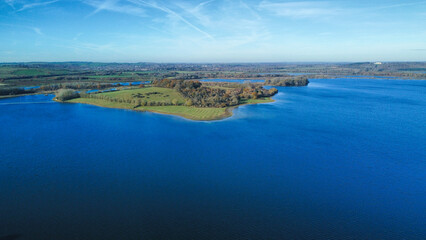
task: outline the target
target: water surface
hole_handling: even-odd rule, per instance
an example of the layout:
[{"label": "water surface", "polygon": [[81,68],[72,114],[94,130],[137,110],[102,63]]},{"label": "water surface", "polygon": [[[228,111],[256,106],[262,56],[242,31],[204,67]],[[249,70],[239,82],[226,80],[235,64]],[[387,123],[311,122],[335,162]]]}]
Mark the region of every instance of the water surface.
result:
[{"label": "water surface", "polygon": [[204,82],[222,82],[239,83],[244,83],[248,82],[253,83],[264,82],[264,80],[252,79],[202,79],[199,81]]},{"label": "water surface", "polygon": [[280,88],[274,103],[239,107],[232,118],[213,122],[190,121],[177,117],[76,104],[62,104],[51,101],[52,96],[37,95],[0,100],[0,237],[9,236],[24,240],[91,239],[216,239],[220,240],[249,239],[426,239],[426,97],[426,81],[322,79],[312,80],[308,87]]}]

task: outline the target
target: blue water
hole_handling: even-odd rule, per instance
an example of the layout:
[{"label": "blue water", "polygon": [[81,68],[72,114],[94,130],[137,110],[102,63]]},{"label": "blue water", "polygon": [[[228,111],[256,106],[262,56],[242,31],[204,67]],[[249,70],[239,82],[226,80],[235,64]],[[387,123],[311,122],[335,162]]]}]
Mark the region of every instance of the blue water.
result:
[{"label": "blue water", "polygon": [[86,91],[86,93],[91,93],[106,92],[117,91],[117,88],[110,88],[112,89],[107,89],[103,90],[95,89]]},{"label": "blue water", "polygon": [[426,81],[372,80],[323,80],[312,80],[308,87],[279,88],[275,103],[243,106],[234,111],[234,116],[226,120],[211,122],[190,121],[177,117],[76,104],[62,104],[51,101],[52,96],[30,96],[0,100],[0,238],[45,240],[68,239],[212,239],[278,239],[426,239]]},{"label": "blue water", "polygon": [[41,87],[39,86],[27,86],[22,88],[25,90],[29,90],[38,89]]},{"label": "blue water", "polygon": [[316,73],[297,73],[285,72],[285,74],[293,76],[299,76],[308,75],[312,75]]},{"label": "blue water", "polygon": [[[341,76],[337,76],[335,77],[341,78],[345,78],[350,79],[357,80],[361,78],[370,79],[372,78],[372,76],[364,75],[345,75]],[[377,79],[386,80],[398,80],[398,77],[390,76],[374,76],[373,78]],[[400,78],[399,80],[401,80]]]},{"label": "blue water", "polygon": [[202,79],[201,82],[227,82],[242,83],[249,82],[251,83],[264,82],[264,80],[248,79]]},{"label": "blue water", "polygon": [[134,82],[120,82],[114,83],[114,85],[127,86],[134,85],[147,84],[152,82],[150,81],[136,81]]}]

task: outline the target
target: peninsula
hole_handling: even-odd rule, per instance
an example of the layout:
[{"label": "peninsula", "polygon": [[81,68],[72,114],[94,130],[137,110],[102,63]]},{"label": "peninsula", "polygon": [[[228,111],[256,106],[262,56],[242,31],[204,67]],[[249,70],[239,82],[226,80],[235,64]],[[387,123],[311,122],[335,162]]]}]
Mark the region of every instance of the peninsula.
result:
[{"label": "peninsula", "polygon": [[241,105],[274,102],[271,98],[279,91],[275,88],[265,89],[262,84],[246,83],[211,82],[203,83],[199,81],[181,80],[172,80],[164,79],[154,81],[150,84],[141,84],[137,86],[128,86],[100,92],[85,93],[76,91],[71,89],[60,89],[54,100],[69,103],[82,103],[111,108],[128,109],[138,111],[146,111],[180,116],[188,119],[204,121],[215,120],[226,118],[232,116],[232,109]]}]

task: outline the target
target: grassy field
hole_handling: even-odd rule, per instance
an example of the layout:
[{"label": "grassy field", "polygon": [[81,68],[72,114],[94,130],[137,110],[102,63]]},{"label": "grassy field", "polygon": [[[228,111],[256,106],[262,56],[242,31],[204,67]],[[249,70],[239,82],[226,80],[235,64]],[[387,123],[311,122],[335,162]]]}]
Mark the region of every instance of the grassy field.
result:
[{"label": "grassy field", "polygon": [[[137,106],[133,103],[117,102],[113,102],[101,99],[89,98],[79,98],[66,101],[72,103],[81,103],[94,105],[103,107],[125,109],[140,111],[147,111],[165,114],[177,115],[189,119],[202,121],[223,119],[232,115],[231,110],[227,108],[201,108],[189,106]],[[183,104],[186,101],[184,97],[174,89],[153,87],[143,88],[131,89],[105,93],[100,93],[100,95],[104,95],[113,98],[130,99],[139,98],[148,101],[165,102],[174,99],[178,100],[178,102]],[[272,102],[274,101],[269,98],[267,99],[252,99],[243,101],[243,104],[252,104]]]},{"label": "grassy field", "polygon": [[210,120],[216,120],[231,116],[232,114],[228,112],[226,108],[200,108],[184,106],[149,106],[143,107],[136,108],[136,110],[156,112],[158,113],[176,115],[181,116],[188,119],[205,121]]},{"label": "grassy field", "polygon": [[117,78],[139,78],[139,75],[137,75],[137,72],[123,72],[123,73],[115,75],[87,75],[86,77],[97,79]]},{"label": "grassy field", "polygon": [[165,114],[175,115],[194,120],[199,120],[203,121],[221,119],[232,115],[228,112],[226,108],[200,108],[184,106],[141,106],[135,108],[134,104],[122,103],[111,102],[99,99],[85,98],[78,98],[66,101],[72,103],[81,103],[94,105],[103,107],[134,110],[141,111],[147,111]]},{"label": "grassy field", "polygon": [[15,67],[3,66],[1,67],[0,68],[0,78],[18,77],[35,76],[45,75],[56,74],[63,74],[68,73],[68,71],[62,70],[55,70],[40,68],[27,68]]},{"label": "grassy field", "polygon": [[242,101],[242,104],[253,104],[268,103],[273,102],[275,101],[271,98],[265,98],[263,99],[247,99]]},{"label": "grassy field", "polygon": [[108,96],[112,98],[122,98],[127,99],[140,98],[141,100],[161,102],[170,101],[176,99],[179,103],[184,104],[185,100],[183,96],[175,90],[173,89],[153,87],[149,87],[145,88],[132,89],[113,92],[103,93],[100,94]]}]

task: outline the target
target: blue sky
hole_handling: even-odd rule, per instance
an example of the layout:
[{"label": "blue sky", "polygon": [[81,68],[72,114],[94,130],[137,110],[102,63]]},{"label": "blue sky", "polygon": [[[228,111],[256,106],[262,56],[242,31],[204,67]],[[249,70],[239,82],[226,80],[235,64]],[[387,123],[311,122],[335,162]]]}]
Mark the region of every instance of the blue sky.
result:
[{"label": "blue sky", "polygon": [[297,1],[267,0],[216,0],[200,1],[178,0],[172,1],[156,0],[0,0],[0,62],[23,61],[57,61],[152,62],[294,62],[313,61],[317,62],[342,61],[426,61],[426,1],[396,0]]}]

